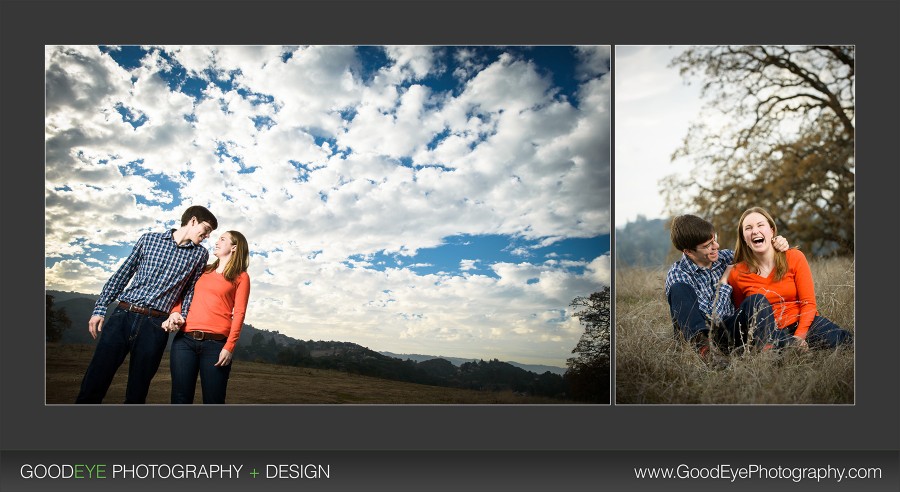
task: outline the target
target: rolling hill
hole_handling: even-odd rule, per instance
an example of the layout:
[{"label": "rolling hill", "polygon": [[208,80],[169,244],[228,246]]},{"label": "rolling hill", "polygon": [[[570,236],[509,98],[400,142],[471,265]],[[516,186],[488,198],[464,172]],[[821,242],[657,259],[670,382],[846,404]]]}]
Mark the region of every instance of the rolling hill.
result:
[{"label": "rolling hill", "polygon": [[[320,369],[332,369],[350,373],[398,381],[439,386],[480,390],[503,391],[562,398],[566,393],[563,368],[502,362],[496,359],[490,361],[420,355],[409,355],[377,352],[351,342],[298,340],[278,332],[260,329],[245,323],[234,356],[235,360]],[[64,309],[72,322],[72,327],[63,332],[60,344],[95,344],[87,330],[87,324],[98,296],[71,292],[47,291],[54,299],[54,309]]]}]

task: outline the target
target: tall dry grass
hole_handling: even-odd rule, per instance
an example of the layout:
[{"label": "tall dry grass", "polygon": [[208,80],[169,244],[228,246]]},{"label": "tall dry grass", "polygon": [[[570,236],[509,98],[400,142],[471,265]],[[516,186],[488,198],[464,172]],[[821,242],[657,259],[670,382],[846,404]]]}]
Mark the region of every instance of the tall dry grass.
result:
[{"label": "tall dry grass", "polygon": [[[615,282],[615,400],[617,404],[852,404],[854,400],[854,351],[852,347],[830,350],[816,350],[805,353],[785,352],[781,354],[768,353],[726,356],[728,367],[718,370],[707,367],[689,346],[675,340],[664,290],[664,282],[667,268],[617,268]],[[819,313],[854,333],[854,266],[851,258],[810,260]]]}]

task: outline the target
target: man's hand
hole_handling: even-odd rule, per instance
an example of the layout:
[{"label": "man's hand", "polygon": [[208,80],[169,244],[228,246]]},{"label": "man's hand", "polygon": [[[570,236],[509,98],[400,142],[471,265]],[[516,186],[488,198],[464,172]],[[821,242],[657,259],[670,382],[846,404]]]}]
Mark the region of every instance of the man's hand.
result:
[{"label": "man's hand", "polygon": [[779,252],[786,252],[789,248],[789,243],[784,237],[779,235],[772,239],[772,243],[775,250]]},{"label": "man's hand", "polygon": [[727,284],[729,275],[734,265],[728,265],[725,270],[719,281],[720,284]]},{"label": "man's hand", "polygon": [[166,321],[162,324],[162,328],[167,331],[177,332],[184,325],[185,321],[180,312],[173,312]]},{"label": "man's hand", "polygon": [[104,317],[95,315],[90,318],[89,323],[89,331],[93,338],[96,339],[98,335],[102,330],[102,325],[104,321]]}]

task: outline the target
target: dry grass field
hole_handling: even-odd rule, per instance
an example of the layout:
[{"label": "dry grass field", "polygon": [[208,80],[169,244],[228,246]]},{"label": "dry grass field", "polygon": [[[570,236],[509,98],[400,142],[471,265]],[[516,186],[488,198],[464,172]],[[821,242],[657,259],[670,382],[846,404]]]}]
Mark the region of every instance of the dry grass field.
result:
[{"label": "dry grass field", "polygon": [[[494,392],[457,389],[393,381],[332,371],[240,361],[236,361],[229,378],[227,404],[433,404],[566,404],[571,402],[547,398],[514,395],[512,392]],[[77,395],[81,379],[93,353],[93,345],[69,345],[47,344],[46,404],[72,404]],[[147,404],[168,404],[170,400],[170,377],[167,352],[150,389]],[[128,359],[116,376],[103,404],[121,404],[124,400]],[[198,381],[195,405],[202,402]]]},{"label": "dry grass field", "polygon": [[[615,317],[615,403],[620,404],[854,404],[854,348],[811,351],[806,353],[786,352],[779,354],[767,353],[728,357],[728,368],[717,370],[709,369],[686,344],[674,340],[663,284],[668,267],[652,268],[624,268],[616,270]],[[854,333],[854,265],[850,258],[834,258],[810,261],[816,288],[818,309],[821,314]]]}]

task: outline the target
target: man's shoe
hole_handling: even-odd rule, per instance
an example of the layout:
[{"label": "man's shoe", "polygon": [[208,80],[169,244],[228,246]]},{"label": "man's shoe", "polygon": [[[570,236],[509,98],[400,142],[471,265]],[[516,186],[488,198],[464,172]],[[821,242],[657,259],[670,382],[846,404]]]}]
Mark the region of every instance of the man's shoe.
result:
[{"label": "man's shoe", "polygon": [[719,370],[726,368],[728,365],[728,359],[713,349],[708,336],[704,331],[692,338],[692,341],[700,359],[709,367],[712,369]]},{"label": "man's shoe", "polygon": [[730,359],[726,356],[721,354],[717,351],[710,349],[710,355],[705,362],[707,366],[711,369],[716,370],[723,370],[727,368],[730,363]]}]

